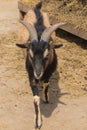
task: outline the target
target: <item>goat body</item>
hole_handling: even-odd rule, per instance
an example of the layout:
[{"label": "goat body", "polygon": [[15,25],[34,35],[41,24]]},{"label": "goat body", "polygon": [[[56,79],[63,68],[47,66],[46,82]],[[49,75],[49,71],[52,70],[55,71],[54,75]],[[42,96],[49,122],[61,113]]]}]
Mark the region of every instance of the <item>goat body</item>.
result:
[{"label": "goat body", "polygon": [[[23,13],[24,12],[21,12],[22,18],[19,18],[24,20],[24,21],[33,25],[36,27],[37,27],[37,29],[38,33],[42,31],[43,33],[42,29],[45,30],[42,28],[46,28],[51,26],[49,21],[49,17],[48,17],[47,13],[43,12],[39,9],[41,9],[41,3],[39,3],[34,10],[29,10],[26,14],[25,16]],[[19,38],[19,42],[22,43],[27,43],[27,41],[28,41],[30,36],[28,31],[27,28],[26,29],[23,25],[20,31]],[[51,35],[53,39],[55,37],[55,33],[53,32],[54,33]]]},{"label": "goat body", "polygon": [[57,65],[57,56],[55,52],[55,48],[58,48],[62,46],[61,44],[53,44],[53,40],[54,36],[53,32],[60,26],[62,26],[66,23],[59,23],[52,26],[50,24],[49,19],[46,13],[45,13],[40,10],[42,5],[41,1],[40,3],[37,4],[34,10],[29,10],[27,14],[25,16],[23,21],[20,21],[23,25],[22,29],[20,33],[20,43],[22,44],[17,44],[17,46],[22,48],[26,48],[26,67],[29,77],[30,84],[34,98],[35,114],[35,126],[36,128],[40,128],[42,124],[41,114],[40,109],[40,100],[38,88],[39,84],[39,82],[43,82],[43,90],[44,100],[47,104],[48,102],[48,96],[49,80],[52,74],[56,69]]}]

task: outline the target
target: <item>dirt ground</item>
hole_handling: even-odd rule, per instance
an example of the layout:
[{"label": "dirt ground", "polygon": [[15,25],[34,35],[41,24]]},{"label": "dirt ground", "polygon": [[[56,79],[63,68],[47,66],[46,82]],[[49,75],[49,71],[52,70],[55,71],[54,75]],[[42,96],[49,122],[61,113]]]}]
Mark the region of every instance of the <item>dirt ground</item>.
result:
[{"label": "dirt ground", "polygon": [[[42,130],[87,130],[87,59],[86,61],[87,53],[87,46],[86,42],[76,37],[69,35],[71,34],[63,33],[62,35],[61,31],[58,35],[59,36],[56,40],[56,42],[63,43],[64,45],[62,48],[56,51],[58,55],[58,67],[57,71],[53,76],[51,79],[50,84],[50,103],[46,105],[41,102],[41,108],[43,120],[43,125],[41,129]],[[21,49],[17,48],[14,44],[18,42],[18,32],[20,25],[18,22],[18,15],[19,17],[17,6],[17,1],[19,0],[4,0],[2,1],[0,0],[0,130],[34,130],[34,126],[33,122],[34,116],[33,97],[29,86],[27,72],[26,74],[24,63],[25,65],[25,63]]]}]

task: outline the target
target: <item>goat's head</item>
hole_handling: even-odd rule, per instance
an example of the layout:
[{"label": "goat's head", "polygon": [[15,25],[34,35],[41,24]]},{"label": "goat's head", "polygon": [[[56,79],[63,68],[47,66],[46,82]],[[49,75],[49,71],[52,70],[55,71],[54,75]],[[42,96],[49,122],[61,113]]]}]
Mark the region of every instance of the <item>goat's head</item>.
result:
[{"label": "goat's head", "polygon": [[45,70],[49,61],[51,57],[51,53],[53,49],[58,48],[62,46],[62,44],[50,44],[51,35],[53,31],[54,31],[60,26],[64,25],[66,23],[62,23],[56,24],[46,29],[45,30],[42,34],[40,41],[38,41],[38,38],[36,30],[34,26],[30,24],[23,21],[19,21],[28,29],[30,35],[30,39],[29,43],[23,44],[16,44],[17,46],[21,48],[25,48],[27,49],[27,53],[29,60],[30,61],[34,71],[34,75],[36,79],[40,79],[42,77]]}]

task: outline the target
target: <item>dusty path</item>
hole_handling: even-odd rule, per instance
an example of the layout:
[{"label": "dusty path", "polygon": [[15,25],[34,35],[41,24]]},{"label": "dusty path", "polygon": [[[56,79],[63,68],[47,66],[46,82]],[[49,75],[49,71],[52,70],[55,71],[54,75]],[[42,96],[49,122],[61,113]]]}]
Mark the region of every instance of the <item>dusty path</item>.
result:
[{"label": "dusty path", "polygon": [[10,1],[12,0],[8,1],[10,0],[5,1],[7,0],[3,0],[3,2],[0,0],[0,25],[1,29],[0,27],[0,33],[6,33],[11,30],[14,29],[12,30],[17,30],[17,26],[14,25],[17,23],[18,13],[17,4],[17,0],[13,1],[15,0]]},{"label": "dusty path", "polygon": [[[25,70],[24,63],[23,55],[20,49],[18,49],[15,45],[16,42],[18,42],[17,37],[17,30],[19,29],[18,18],[17,0],[3,0],[3,2],[0,0],[0,130],[34,130],[33,120],[34,116],[33,99],[31,91],[29,87],[27,75]],[[66,40],[59,38],[59,41],[65,43],[65,46],[57,52],[59,55],[59,67],[58,69],[60,77],[59,82],[57,85],[51,84],[50,91],[50,104],[46,105],[41,102],[41,109],[43,117],[43,125],[41,129],[42,130],[87,130],[87,76],[86,78],[87,70],[87,61],[85,60],[87,55],[87,50],[82,48],[78,46],[73,42],[72,44]],[[53,82],[57,81],[57,74],[55,74],[54,77]]]}]

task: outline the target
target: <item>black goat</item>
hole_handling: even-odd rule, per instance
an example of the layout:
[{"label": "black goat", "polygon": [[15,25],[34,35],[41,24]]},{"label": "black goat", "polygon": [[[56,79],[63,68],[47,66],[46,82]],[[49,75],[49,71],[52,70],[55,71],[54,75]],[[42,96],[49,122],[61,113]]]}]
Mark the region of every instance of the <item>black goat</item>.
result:
[{"label": "black goat", "polygon": [[[39,82],[44,82],[43,88],[44,87],[43,91],[44,95],[44,100],[47,104],[48,102],[48,96],[49,80],[52,74],[56,69],[57,65],[57,57],[54,49],[62,46],[62,44],[53,44],[53,41],[51,36],[54,31],[60,26],[62,26],[66,23],[59,23],[52,26],[49,24],[49,20],[46,14],[45,13],[40,11],[40,10],[42,3],[38,3],[40,4],[37,4],[35,9],[34,10],[30,10],[26,15],[24,19],[24,21],[19,21],[25,26],[21,33],[22,37],[21,39],[22,39],[21,43],[25,42],[24,43],[26,44],[17,44],[18,47],[22,48],[26,48],[26,67],[29,77],[30,84],[33,94],[34,98],[35,114],[35,126],[36,128],[40,128],[42,124],[40,108],[40,99],[38,90]],[[31,18],[33,19],[30,19]]]}]

